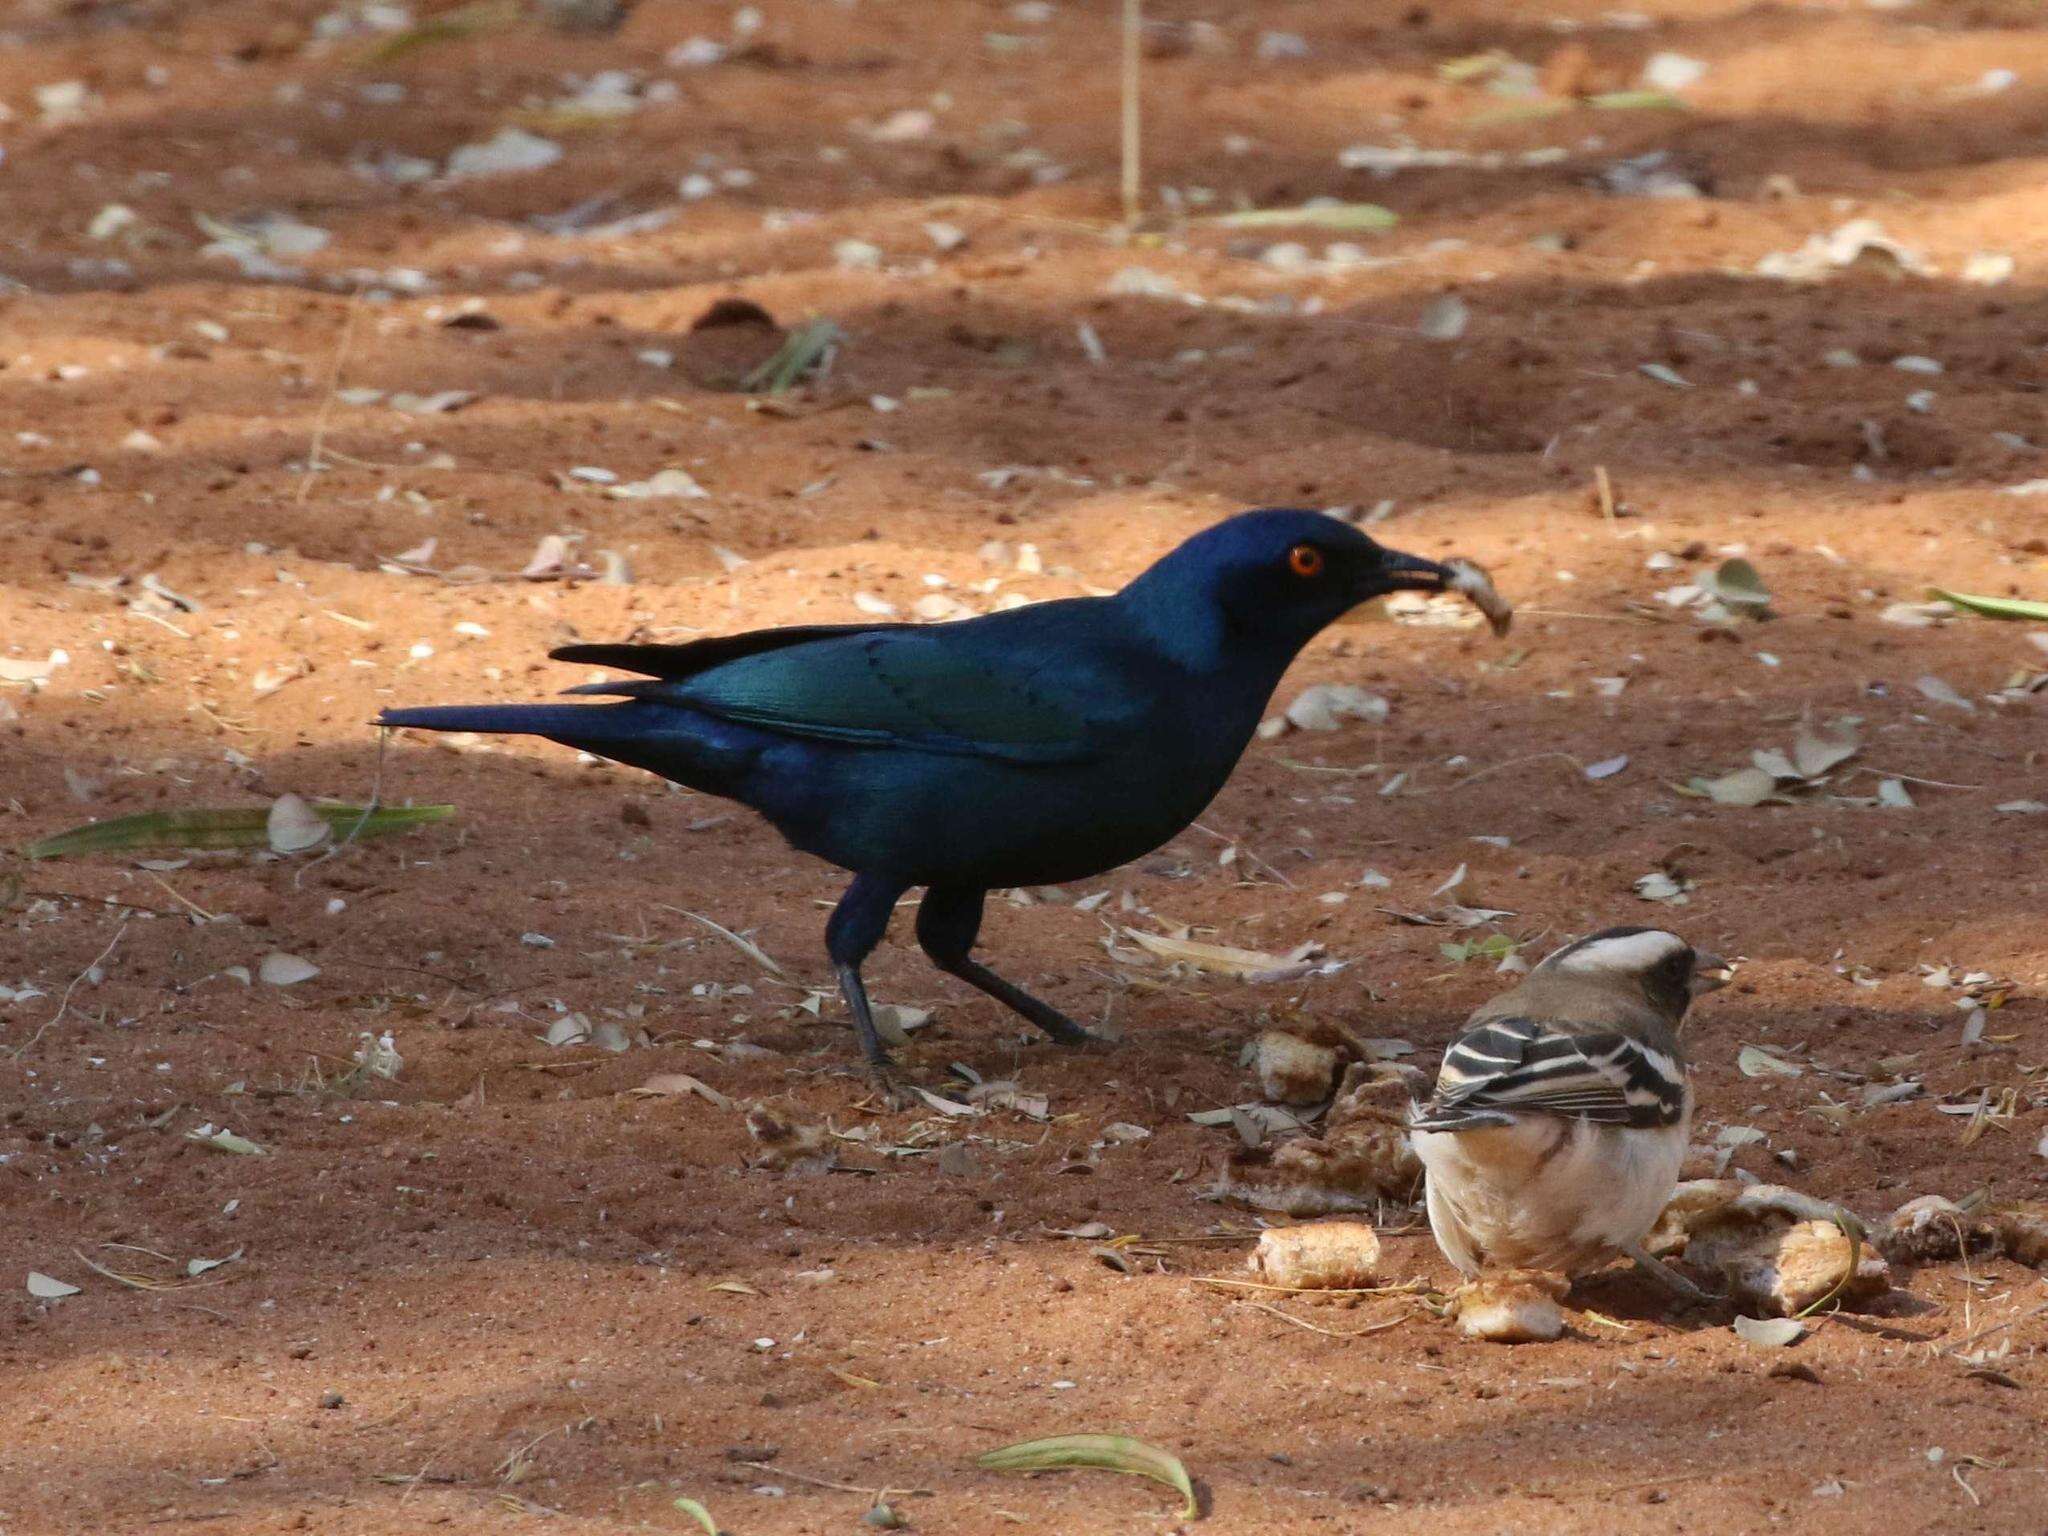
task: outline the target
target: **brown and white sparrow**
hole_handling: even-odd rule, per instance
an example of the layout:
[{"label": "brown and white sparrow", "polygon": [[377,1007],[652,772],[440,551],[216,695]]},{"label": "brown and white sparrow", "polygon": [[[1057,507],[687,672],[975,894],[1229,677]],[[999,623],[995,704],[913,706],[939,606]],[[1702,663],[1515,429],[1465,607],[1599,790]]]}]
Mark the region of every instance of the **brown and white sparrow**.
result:
[{"label": "brown and white sparrow", "polygon": [[1577,1276],[1622,1255],[1642,1258],[1639,1246],[1672,1195],[1687,1147],[1694,1098],[1677,1032],[1692,998],[1725,982],[1728,966],[1669,931],[1617,926],[1576,941],[1545,957],[1519,986],[1480,1007],[1445,1055],[1433,1097],[1411,1113],[1415,1149],[1426,1170],[1426,1202],[1433,1233],[1446,1258],[1468,1277],[1486,1268],[1524,1268]]}]

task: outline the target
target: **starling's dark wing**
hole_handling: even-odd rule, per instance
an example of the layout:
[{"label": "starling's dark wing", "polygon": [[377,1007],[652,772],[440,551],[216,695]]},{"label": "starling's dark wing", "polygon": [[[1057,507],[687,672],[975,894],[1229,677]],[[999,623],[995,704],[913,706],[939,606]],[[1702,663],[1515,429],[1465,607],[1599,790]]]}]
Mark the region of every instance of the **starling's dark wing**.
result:
[{"label": "starling's dark wing", "polygon": [[[671,703],[794,737],[1040,764],[1084,762],[1103,754],[1104,730],[1143,701],[1121,700],[1079,685],[1059,663],[1062,651],[1034,645],[1040,625],[1000,625],[984,620],[955,625],[895,626],[822,633],[721,661],[671,680],[595,684],[574,690]],[[555,653],[566,659],[637,668],[658,661],[639,648],[577,646]]]},{"label": "starling's dark wing", "polygon": [[1433,1099],[1414,1117],[1414,1129],[1452,1131],[1504,1124],[1515,1116],[1537,1114],[1582,1118],[1602,1124],[1646,1128],[1674,1125],[1682,1117],[1685,1099],[1684,1070],[1673,1057],[1631,1035],[1613,1030],[1586,1030],[1530,1018],[1515,1017],[1491,1021],[1459,1038],[1446,1053]]},{"label": "starling's dark wing", "polygon": [[[559,647],[550,652],[551,659],[589,664],[677,682],[726,663],[765,652],[851,635],[912,626],[848,624],[797,626],[752,631],[679,644],[590,643]],[[570,692],[608,691],[600,687],[585,687]]]}]

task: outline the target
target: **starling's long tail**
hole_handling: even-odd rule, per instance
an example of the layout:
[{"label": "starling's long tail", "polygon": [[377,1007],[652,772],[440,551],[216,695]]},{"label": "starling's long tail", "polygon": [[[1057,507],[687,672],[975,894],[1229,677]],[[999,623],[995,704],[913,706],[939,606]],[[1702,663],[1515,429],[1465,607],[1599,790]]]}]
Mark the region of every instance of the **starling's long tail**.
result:
[{"label": "starling's long tail", "polygon": [[439,731],[533,735],[630,766],[646,769],[685,786],[754,803],[744,788],[764,741],[760,733],[729,724],[684,707],[633,701],[607,705],[531,704],[423,707],[385,710],[379,718],[379,725]]}]

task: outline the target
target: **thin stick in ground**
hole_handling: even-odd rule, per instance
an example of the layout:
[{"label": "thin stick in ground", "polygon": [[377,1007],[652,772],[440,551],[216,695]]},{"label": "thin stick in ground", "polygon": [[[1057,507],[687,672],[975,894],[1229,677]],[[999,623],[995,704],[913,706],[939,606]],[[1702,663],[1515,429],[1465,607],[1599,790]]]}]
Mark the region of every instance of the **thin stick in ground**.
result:
[{"label": "thin stick in ground", "polygon": [[1122,22],[1121,133],[1121,192],[1125,227],[1134,228],[1139,220],[1142,198],[1140,80],[1142,18],[1142,0],[1124,0]]}]

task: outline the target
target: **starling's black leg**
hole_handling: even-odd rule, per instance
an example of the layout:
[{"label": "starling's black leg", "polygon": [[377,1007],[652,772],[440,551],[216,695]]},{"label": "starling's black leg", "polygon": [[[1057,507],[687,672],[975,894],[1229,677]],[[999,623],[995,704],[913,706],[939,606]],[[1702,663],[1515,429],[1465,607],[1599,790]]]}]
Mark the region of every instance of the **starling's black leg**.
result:
[{"label": "starling's black leg", "polygon": [[896,902],[908,885],[868,873],[856,876],[829,918],[826,933],[827,949],[852,1017],[863,1056],[874,1073],[887,1087],[891,1059],[879,1038],[859,967],[883,938]]},{"label": "starling's black leg", "polygon": [[986,891],[937,886],[929,888],[918,912],[917,933],[918,941],[935,965],[998,1000],[1065,1046],[1080,1046],[1098,1039],[1072,1019],[1008,982],[969,957],[980,927]]}]

